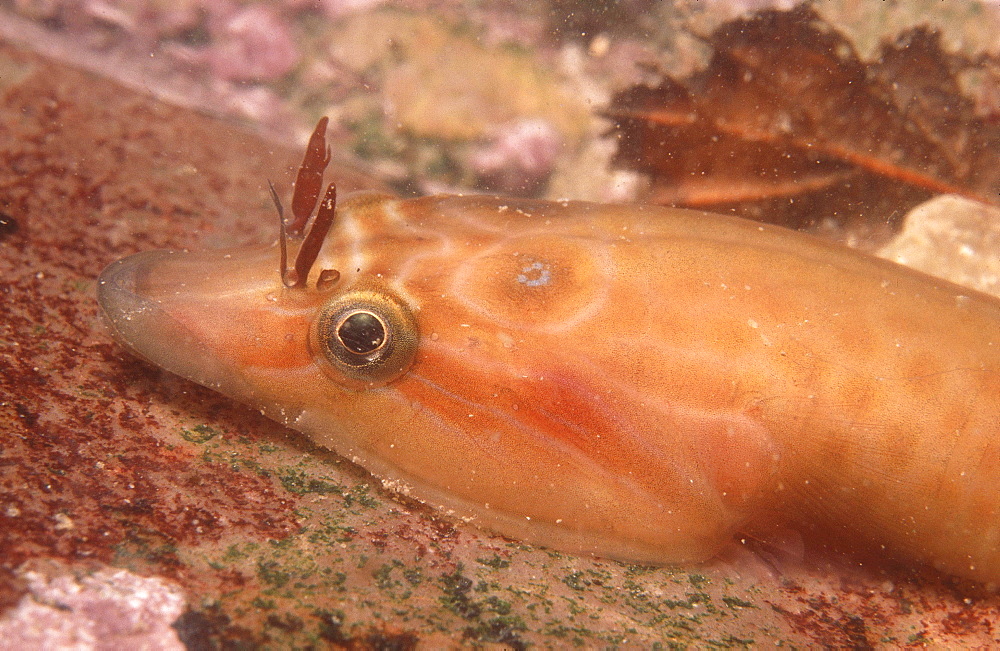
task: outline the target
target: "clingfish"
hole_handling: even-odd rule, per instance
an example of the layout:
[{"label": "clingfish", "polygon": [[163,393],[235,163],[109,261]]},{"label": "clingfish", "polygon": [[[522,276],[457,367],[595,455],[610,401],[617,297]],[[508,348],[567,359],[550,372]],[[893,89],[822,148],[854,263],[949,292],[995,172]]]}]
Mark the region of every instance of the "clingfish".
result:
[{"label": "clingfish", "polygon": [[269,247],[203,252],[149,251],[112,263],[99,277],[98,300],[116,340],[144,359],[250,405],[368,469],[388,486],[501,534],[570,552],[652,563],[688,563],[709,559],[738,536],[791,528],[981,582],[1000,582],[1000,300],[797,232],[725,216],[663,207],[459,196],[401,199],[379,194],[354,194],[338,202],[333,185],[319,198],[328,156],[323,119],[314,134],[295,185],[291,218],[280,220],[280,239]]}]

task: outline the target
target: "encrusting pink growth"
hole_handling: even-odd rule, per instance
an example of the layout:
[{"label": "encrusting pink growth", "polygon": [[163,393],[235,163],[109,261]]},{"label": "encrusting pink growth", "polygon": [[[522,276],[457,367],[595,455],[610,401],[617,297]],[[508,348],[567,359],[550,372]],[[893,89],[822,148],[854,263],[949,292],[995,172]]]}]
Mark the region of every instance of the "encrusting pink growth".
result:
[{"label": "encrusting pink growth", "polygon": [[150,251],[111,264],[100,276],[97,299],[118,341],[157,365],[234,397],[363,465],[394,488],[506,535],[566,550],[644,562],[679,563],[709,559],[739,535],[766,537],[776,530],[802,530],[811,544],[835,541],[986,583],[1000,579],[1000,300],[792,231],[729,217],[661,207],[519,200],[485,196],[433,196],[411,200],[361,193],[326,202],[306,228],[321,191],[326,151],[321,120],[295,192],[290,239],[323,231],[319,254],[299,253],[290,279],[279,246],[199,253]]},{"label": "encrusting pink growth", "polygon": [[0,619],[0,638],[4,649],[79,649],[141,648],[170,650],[184,648],[173,625],[185,610],[186,600],[180,587],[160,578],[139,576],[123,569],[102,568],[86,573],[72,570],[53,561],[48,561],[21,568],[18,573],[25,582],[28,592],[17,605],[4,612]]},{"label": "encrusting pink growth", "polygon": [[471,167],[487,186],[497,191],[527,195],[546,182],[551,175],[563,142],[554,126],[546,120],[538,118],[518,121],[501,127],[490,142],[480,147],[471,157]]},{"label": "encrusting pink growth", "polygon": [[240,9],[228,15],[209,22],[214,41],[207,54],[209,64],[216,75],[222,79],[245,81],[274,81],[291,71],[299,61],[300,55],[287,25],[273,9],[260,4],[254,4]]}]

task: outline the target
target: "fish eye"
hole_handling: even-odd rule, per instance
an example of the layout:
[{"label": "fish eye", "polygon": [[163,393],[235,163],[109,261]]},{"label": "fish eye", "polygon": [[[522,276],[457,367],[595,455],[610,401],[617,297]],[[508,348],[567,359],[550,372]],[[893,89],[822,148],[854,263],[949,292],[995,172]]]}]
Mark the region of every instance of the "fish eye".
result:
[{"label": "fish eye", "polygon": [[352,290],[333,298],[321,308],[310,333],[310,340],[313,350],[325,361],[324,368],[334,379],[351,388],[370,388],[386,384],[401,376],[412,365],[418,340],[416,322],[411,311],[399,298],[382,290],[365,288]]},{"label": "fish eye", "polygon": [[347,314],[340,321],[335,330],[337,339],[342,346],[359,357],[359,360],[364,360],[366,356],[378,351],[386,342],[386,326],[379,316],[370,311],[358,309]]}]

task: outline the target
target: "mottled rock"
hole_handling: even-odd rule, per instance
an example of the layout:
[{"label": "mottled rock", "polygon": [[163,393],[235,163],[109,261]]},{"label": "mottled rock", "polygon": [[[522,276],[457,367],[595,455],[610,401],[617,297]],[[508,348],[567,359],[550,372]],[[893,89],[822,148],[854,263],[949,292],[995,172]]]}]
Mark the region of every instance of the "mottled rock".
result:
[{"label": "mottled rock", "polygon": [[28,592],[17,605],[0,617],[0,649],[122,649],[170,651],[184,649],[173,625],[184,610],[186,599],[179,587],[171,582],[157,577],[143,577],[122,569],[104,567],[94,570],[75,570],[57,563],[40,562],[21,569],[20,575],[27,584]]}]

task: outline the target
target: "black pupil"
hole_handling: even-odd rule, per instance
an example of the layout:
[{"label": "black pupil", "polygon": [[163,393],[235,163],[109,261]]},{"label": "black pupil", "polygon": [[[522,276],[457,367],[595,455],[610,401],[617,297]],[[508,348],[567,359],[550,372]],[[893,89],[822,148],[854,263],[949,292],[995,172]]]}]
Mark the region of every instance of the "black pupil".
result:
[{"label": "black pupil", "polygon": [[337,330],[338,337],[343,345],[352,352],[358,354],[367,354],[379,349],[385,340],[385,329],[382,322],[374,314],[367,312],[356,312],[345,319]]}]

